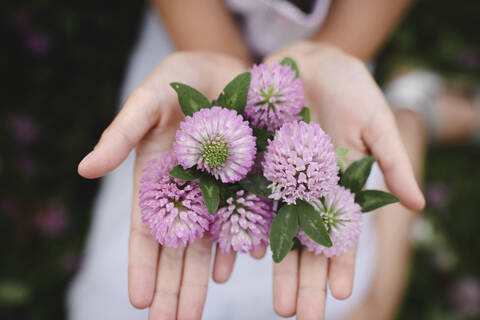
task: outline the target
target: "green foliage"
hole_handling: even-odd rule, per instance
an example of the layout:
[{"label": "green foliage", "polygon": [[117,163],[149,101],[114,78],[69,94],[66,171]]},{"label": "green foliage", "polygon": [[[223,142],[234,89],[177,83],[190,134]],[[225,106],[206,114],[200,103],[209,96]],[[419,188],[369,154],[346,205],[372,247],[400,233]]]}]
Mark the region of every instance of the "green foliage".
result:
[{"label": "green foliage", "polygon": [[185,169],[180,165],[176,166],[170,170],[169,174],[173,177],[181,180],[188,181],[192,181],[198,179],[202,176],[202,172],[199,171],[194,168]]},{"label": "green foliage", "polygon": [[243,114],[247,101],[248,94],[250,86],[251,78],[251,72],[244,72],[239,75],[232,80],[223,90],[215,102],[215,105],[230,109],[235,110],[240,114]]},{"label": "green foliage", "polygon": [[270,236],[270,242],[273,261],[277,263],[281,262],[292,248],[294,244],[293,240],[298,231],[298,216],[293,205],[287,205],[280,208],[272,221]]},{"label": "green foliage", "polygon": [[304,122],[309,123],[310,123],[311,119],[310,109],[307,107],[303,107],[299,114]]},{"label": "green foliage", "polygon": [[212,176],[208,174],[204,174],[200,179],[199,183],[199,187],[201,191],[205,204],[210,214],[214,214],[217,210],[219,205],[220,199],[220,189],[219,184],[216,179]]},{"label": "green foliage", "polygon": [[400,201],[397,197],[389,193],[383,191],[377,190],[365,190],[357,193],[355,198],[355,202],[357,202],[362,208],[362,212],[369,212],[377,209],[383,206],[390,204],[396,203]]},{"label": "green foliage", "polygon": [[284,57],[280,62],[281,65],[288,65],[290,66],[292,70],[294,70],[296,74],[296,78],[300,77],[300,73],[298,67],[296,63],[292,58],[288,57]]},{"label": "green foliage", "polygon": [[347,168],[340,181],[339,184],[349,189],[354,193],[358,193],[362,189],[366,182],[370,173],[372,166],[376,159],[372,157],[366,157],[362,159],[354,162]]},{"label": "green foliage", "polygon": [[268,140],[273,140],[274,136],[272,132],[252,126],[253,134],[256,138],[256,143],[257,151],[261,152],[266,150],[266,149],[268,145]]},{"label": "green foliage", "polygon": [[320,215],[311,205],[304,201],[298,200],[297,199],[297,203],[294,207],[298,214],[299,218],[299,225],[302,231],[304,231],[312,240],[321,245],[327,247],[331,247],[333,244],[331,240],[327,230],[324,222]]},{"label": "green foliage", "polygon": [[210,108],[211,106],[210,101],[201,93],[195,89],[185,84],[174,82],[170,84],[172,88],[176,91],[178,97],[178,101],[182,111],[185,116],[192,116],[196,112],[203,108]]},{"label": "green foliage", "polygon": [[268,198],[272,192],[266,187],[272,183],[263,176],[264,175],[258,174],[248,174],[244,179],[240,181],[240,185],[247,191],[256,195],[264,198]]}]

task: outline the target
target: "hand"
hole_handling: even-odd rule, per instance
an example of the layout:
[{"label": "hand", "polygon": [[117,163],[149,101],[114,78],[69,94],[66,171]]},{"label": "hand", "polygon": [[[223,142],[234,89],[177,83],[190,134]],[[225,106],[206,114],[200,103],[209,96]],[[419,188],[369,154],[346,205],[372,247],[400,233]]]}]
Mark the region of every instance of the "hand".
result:
[{"label": "hand", "polygon": [[[200,319],[206,295],[211,263],[211,242],[206,234],[205,239],[199,239],[186,248],[176,248],[161,247],[152,237],[148,226],[142,223],[138,200],[139,180],[146,162],[158,156],[171,148],[175,133],[183,116],[178,105],[176,93],[168,84],[175,81],[186,83],[202,92],[209,98],[216,98],[226,84],[238,74],[246,70],[246,66],[234,59],[224,56],[205,53],[177,53],[163,60],[144,82],[132,93],[115,119],[103,133],[94,150],[83,159],[78,168],[80,175],[87,178],[96,178],[102,176],[116,168],[125,159],[132,149],[136,147],[133,200],[129,246],[129,265],[128,270],[130,302],[137,308],[150,307],[149,319]],[[214,266],[213,277],[216,282],[224,282],[230,277],[236,255],[223,255],[217,249]],[[251,253],[255,257],[262,257],[265,250]]]},{"label": "hand", "polygon": [[[330,46],[306,42],[299,42],[268,57],[267,61],[275,62],[288,55],[297,62],[305,89],[307,103],[311,110],[312,120],[318,123],[331,137],[335,146],[347,147],[350,151],[346,163],[362,158],[369,153],[376,157],[385,177],[389,190],[400,198],[401,202],[407,207],[413,210],[421,210],[424,206],[424,198],[415,180],[411,164],[400,138],[394,118],[380,90],[363,63]],[[274,304],[276,312],[283,316],[290,316],[296,313],[298,319],[322,319],[325,312],[327,277],[332,295],[338,299],[346,299],[352,292],[356,248],[354,248],[341,256],[329,259],[321,255],[317,256],[306,250],[290,252],[281,263],[274,266]]]}]

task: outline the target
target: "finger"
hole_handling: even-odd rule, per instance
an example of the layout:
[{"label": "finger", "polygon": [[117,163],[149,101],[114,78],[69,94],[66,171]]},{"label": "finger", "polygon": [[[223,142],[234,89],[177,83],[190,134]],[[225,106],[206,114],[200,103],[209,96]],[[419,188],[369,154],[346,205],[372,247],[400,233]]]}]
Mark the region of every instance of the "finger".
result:
[{"label": "finger", "polygon": [[328,264],[328,259],[323,255],[318,255],[306,250],[302,250],[300,256],[300,275],[297,306],[297,319],[301,320],[314,319],[324,319],[326,298],[326,288]]},{"label": "finger", "polygon": [[236,257],[236,253],[234,252],[229,253],[229,254],[221,252],[221,251],[218,245],[216,247],[214,267],[212,276],[214,281],[218,283],[223,283],[227,281],[230,277],[232,272]]},{"label": "finger", "polygon": [[183,247],[176,248],[166,247],[162,247],[158,264],[158,268],[155,292],[152,304],[150,308],[149,315],[149,320],[172,319],[176,319],[179,292],[182,274],[183,260],[185,251]]},{"label": "finger", "polygon": [[331,258],[329,264],[329,272],[328,276],[329,280],[329,284],[332,295],[337,299],[343,300],[347,298],[351,295],[353,287],[356,250],[356,248],[352,248],[340,256]]},{"label": "finger", "polygon": [[138,308],[144,308],[151,305],[155,288],[155,282],[157,274],[157,268],[159,249],[159,244],[152,237],[149,227],[141,221],[141,215],[138,196],[140,185],[139,181],[141,172],[137,169],[142,167],[142,162],[137,161],[134,173],[134,180],[132,208],[132,212],[130,226],[129,249],[128,274],[128,281],[129,297],[132,304]]},{"label": "finger", "polygon": [[263,258],[266,252],[266,247],[267,246],[263,245],[262,246],[258,248],[255,250],[250,251],[250,255],[254,258],[256,259],[260,259]]},{"label": "finger", "polygon": [[399,135],[397,127],[392,113],[390,112],[384,114],[381,118],[377,118],[376,121],[365,130],[363,134],[364,139],[370,150],[378,161],[384,175],[388,187],[391,192],[399,197],[402,203],[407,207],[416,211],[422,210],[425,204],[425,200],[415,178],[411,163]]},{"label": "finger", "polygon": [[275,263],[273,267],[273,284],[274,308],[277,314],[284,317],[289,317],[294,315],[296,311],[297,305],[298,274],[298,250],[290,252],[280,263]]},{"label": "finger", "polygon": [[212,242],[207,238],[202,239],[198,239],[192,244],[187,247],[185,255],[183,275],[181,285],[178,309],[178,319],[201,319],[202,312],[206,297],[209,278],[210,274],[211,252]]},{"label": "finger", "polygon": [[98,143],[95,147],[80,163],[78,167],[79,174],[86,178],[96,178],[106,174],[114,169],[124,160],[139,141],[155,124],[159,122],[161,108],[159,106],[166,103],[165,100],[173,96],[169,93],[162,95],[145,86],[139,86],[129,97],[120,112],[103,133]]}]

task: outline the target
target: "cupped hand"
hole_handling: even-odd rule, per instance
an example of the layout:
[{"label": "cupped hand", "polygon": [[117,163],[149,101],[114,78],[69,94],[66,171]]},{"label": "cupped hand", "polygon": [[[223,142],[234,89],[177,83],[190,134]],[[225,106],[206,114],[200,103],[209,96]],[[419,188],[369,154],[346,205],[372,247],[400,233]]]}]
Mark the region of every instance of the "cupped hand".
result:
[{"label": "cupped hand", "polygon": [[[376,157],[390,191],[399,197],[403,205],[413,210],[421,210],[425,204],[423,196],[414,177],[412,167],[399,135],[394,118],[380,90],[371,76],[364,63],[330,46],[308,42],[299,42],[283,49],[267,57],[266,61],[272,63],[288,56],[294,59],[298,66],[305,90],[307,103],[311,110],[312,120],[318,123],[332,139],[335,146],[347,147],[350,151],[346,160],[347,164],[370,154]],[[323,319],[325,310],[327,278],[332,295],[338,299],[346,299],[352,293],[356,249],[354,248],[341,256],[329,259],[322,255],[317,256],[307,250],[291,251],[281,263],[274,265],[274,306],[278,314],[282,316],[297,315],[297,319]]]},{"label": "cupped hand", "polygon": [[[81,176],[88,178],[97,178],[110,172],[122,163],[132,149],[136,148],[136,156],[134,172],[134,185],[129,247],[128,282],[130,302],[137,308],[150,307],[149,319],[200,319],[204,305],[210,273],[211,255],[211,243],[207,235],[185,248],[175,248],[161,247],[152,237],[148,226],[142,223],[138,200],[139,182],[144,166],[149,160],[158,156],[171,148],[175,133],[183,116],[180,110],[176,94],[169,84],[171,82],[183,82],[204,93],[209,99],[216,98],[226,84],[238,74],[246,70],[247,66],[241,62],[225,56],[208,53],[177,53],[163,60],[142,84],[134,90],[114,120],[103,133],[97,145],[80,163],[78,169]],[[230,277],[236,255],[221,254],[217,247],[213,273],[214,281],[223,282]],[[265,250],[260,250],[251,254],[255,257],[262,257]]]}]

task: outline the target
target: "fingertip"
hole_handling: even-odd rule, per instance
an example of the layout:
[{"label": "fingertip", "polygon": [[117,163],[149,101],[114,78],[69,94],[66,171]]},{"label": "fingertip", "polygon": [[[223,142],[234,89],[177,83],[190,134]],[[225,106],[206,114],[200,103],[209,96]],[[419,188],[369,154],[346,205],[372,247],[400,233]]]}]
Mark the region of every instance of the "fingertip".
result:
[{"label": "fingertip", "polygon": [[291,288],[285,288],[276,292],[274,296],[274,310],[276,314],[282,317],[291,317],[295,315],[296,311],[296,290],[294,298],[288,294],[284,294],[286,290],[291,290]]},{"label": "fingertip", "polygon": [[153,294],[149,292],[147,291],[149,290],[140,290],[134,286],[132,284],[130,280],[129,281],[129,289],[128,291],[130,303],[136,308],[139,309],[144,309],[150,306],[151,306],[153,298]]},{"label": "fingertip", "polygon": [[233,270],[233,266],[236,258],[236,253],[222,253],[217,244],[216,250],[215,259],[212,277],[216,283],[224,283],[229,280],[230,277]]},{"label": "fingertip", "polygon": [[250,251],[250,255],[254,258],[256,259],[260,259],[263,258],[266,252],[266,245],[265,247],[264,245],[259,248],[255,250]]},{"label": "fingertip", "polygon": [[340,278],[335,281],[330,281],[330,290],[333,297],[339,300],[344,300],[350,297],[352,293],[353,289],[353,284],[349,279],[345,278]]},{"label": "fingertip", "polygon": [[90,158],[91,159],[92,157],[94,152],[93,150],[87,154],[81,161],[78,165],[77,167],[77,171],[79,175],[85,178],[90,179],[95,178],[91,173],[89,169]]}]

